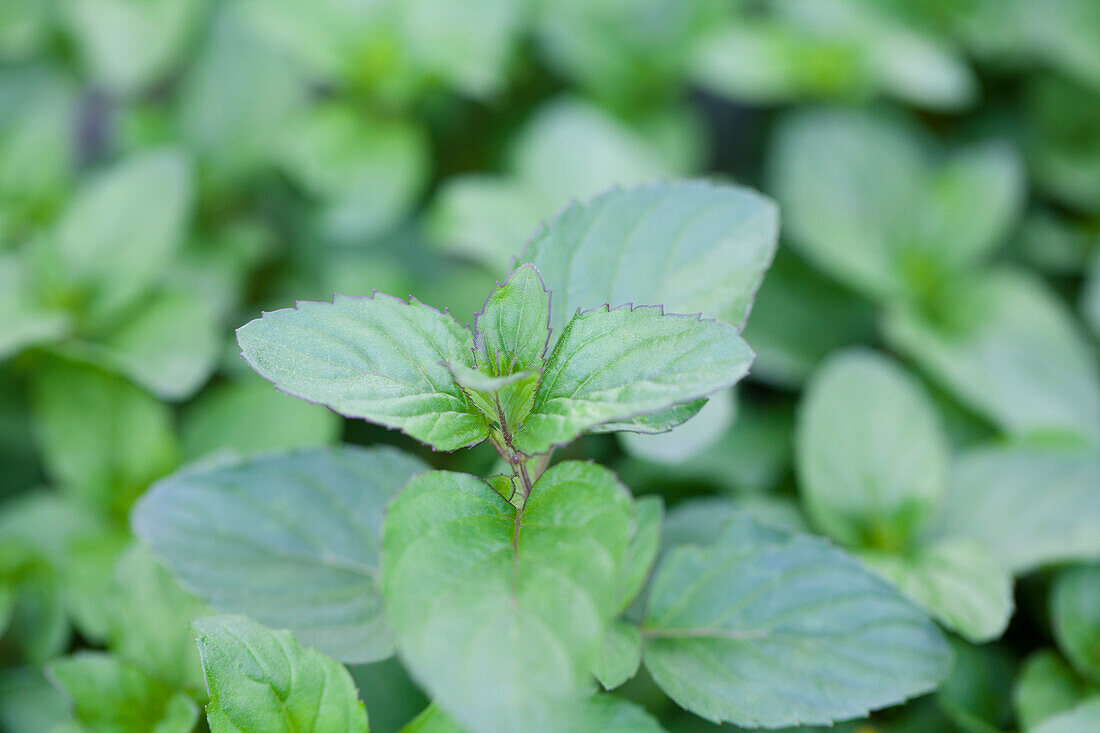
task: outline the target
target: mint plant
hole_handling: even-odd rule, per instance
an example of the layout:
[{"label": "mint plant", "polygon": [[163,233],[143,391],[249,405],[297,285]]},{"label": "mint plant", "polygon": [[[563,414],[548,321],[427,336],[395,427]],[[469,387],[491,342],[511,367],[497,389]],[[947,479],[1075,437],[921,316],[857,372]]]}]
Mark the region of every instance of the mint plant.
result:
[{"label": "mint plant", "polygon": [[486,477],[435,469],[394,447],[301,449],[201,465],[164,480],[142,499],[132,516],[135,530],[186,587],[219,610],[251,616],[215,616],[195,623],[211,700],[206,712],[212,730],[366,730],[366,717],[340,662],[368,662],[396,654],[434,702],[408,731],[603,731],[615,720],[632,720],[630,730],[661,730],[647,713],[607,692],[634,676],[641,664],[673,701],[702,717],[752,727],[822,724],[858,717],[934,688],[949,670],[951,653],[939,631],[919,607],[851,555],[827,542],[730,513],[704,533],[662,543],[662,503],[634,496],[612,471],[593,462],[555,459],[555,453],[587,433],[623,430],[653,433],[671,429],[697,413],[710,395],[743,379],[754,356],[739,332],[775,244],[774,207],[742,188],[677,182],[614,192],[569,209],[537,235],[510,275],[493,289],[469,328],[445,310],[377,293],[268,312],[237,331],[243,358],[282,392],[401,432],[440,452],[489,443],[504,472]]}]

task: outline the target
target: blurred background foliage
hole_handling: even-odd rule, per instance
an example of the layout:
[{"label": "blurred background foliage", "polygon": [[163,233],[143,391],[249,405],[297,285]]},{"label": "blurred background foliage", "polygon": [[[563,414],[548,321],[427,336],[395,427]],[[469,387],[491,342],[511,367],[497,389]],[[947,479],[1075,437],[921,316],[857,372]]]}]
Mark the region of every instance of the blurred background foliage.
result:
[{"label": "blurred background foliage", "polygon": [[[0,729],[14,733],[150,730],[157,719],[190,731],[186,710],[206,695],[187,623],[203,611],[129,536],[127,510],[151,482],[184,465],[232,454],[344,440],[360,443],[408,441],[276,393],[238,359],[232,330],[266,308],[376,289],[446,307],[466,322],[538,225],[566,205],[616,185],[698,175],[752,184],[780,201],[783,242],[745,335],[759,355],[751,379],[671,435],[591,436],[571,451],[612,464],[636,493],[660,493],[671,509],[668,533],[704,537],[708,522],[737,505],[772,523],[813,529],[884,557],[923,534],[973,537],[1017,578],[1015,615],[1001,642],[957,643],[957,671],[940,692],[841,731],[1080,731],[1056,716],[1100,691],[1100,538],[1100,3],[1090,0],[6,0],[0,3],[0,693]],[[905,395],[885,390],[871,409],[889,415],[913,388],[931,407],[932,459],[943,464],[925,511],[940,518],[852,533],[793,448],[792,436],[820,417],[801,391],[829,378],[818,366],[855,343],[893,354]],[[426,703],[395,660],[353,669],[376,731],[395,731]],[[623,688],[676,731],[708,731],[714,727],[677,709],[644,677]],[[479,450],[431,458],[440,466],[486,473],[494,456]]]}]

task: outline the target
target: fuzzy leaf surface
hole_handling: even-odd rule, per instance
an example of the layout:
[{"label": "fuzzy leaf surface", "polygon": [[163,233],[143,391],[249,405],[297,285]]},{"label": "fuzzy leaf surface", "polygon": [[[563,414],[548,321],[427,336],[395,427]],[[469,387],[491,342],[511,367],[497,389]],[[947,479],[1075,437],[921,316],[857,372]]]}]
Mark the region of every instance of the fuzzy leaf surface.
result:
[{"label": "fuzzy leaf surface", "polygon": [[575,311],[608,303],[660,304],[675,313],[700,313],[742,327],[747,317],[756,291],[775,252],[778,235],[778,213],[772,201],[750,189],[696,180],[644,185],[624,190],[612,190],[584,204],[573,204],[542,229],[529,244],[521,260],[535,263],[553,297],[552,327],[559,332]]},{"label": "fuzzy leaf surface", "polygon": [[643,632],[647,636],[643,659],[655,682],[680,705],[707,719],[751,727],[776,727],[828,723],[865,716],[869,711],[895,704],[933,689],[950,671],[952,653],[938,629],[918,608],[848,554],[819,539],[767,529],[743,517],[731,524],[712,546],[687,545],[670,550],[655,576]]},{"label": "fuzzy leaf surface", "polygon": [[460,724],[482,733],[508,733],[521,730],[536,733],[575,729],[573,724],[608,624],[618,612],[617,583],[623,556],[635,523],[635,508],[628,492],[607,469],[588,463],[566,462],[551,467],[536,481],[517,525],[516,509],[485,482],[466,474],[435,472],[415,477],[391,504],[384,528],[384,590],[387,610],[404,664],[444,710]]},{"label": "fuzzy leaf surface", "polygon": [[480,442],[488,436],[483,420],[471,411],[460,388],[455,384],[445,364],[452,363],[473,368],[472,335],[451,316],[414,300],[410,303],[381,294],[368,297],[335,296],[333,303],[299,302],[297,307],[268,313],[238,329],[237,336],[244,358],[255,370],[289,395],[324,404],[341,414],[395,428],[439,450],[453,450]]},{"label": "fuzzy leaf surface", "polygon": [[492,375],[505,376],[539,367],[549,340],[550,294],[543,284],[537,268],[531,264],[525,264],[515,269],[504,283],[498,286],[490,296],[475,320],[474,329],[478,366]]},{"label": "fuzzy leaf surface", "polygon": [[663,411],[682,403],[691,402],[737,382],[746,375],[753,358],[752,352],[733,326],[695,316],[666,314],[659,306],[604,308],[578,312],[564,329],[546,363],[534,408],[516,437],[516,445],[522,452],[541,453],[553,446],[568,443],[587,430],[606,423]]},{"label": "fuzzy leaf surface", "polygon": [[246,733],[250,731],[269,731],[273,733],[325,733],[332,731],[368,733],[367,715],[350,675],[341,664],[313,649],[301,646],[289,632],[269,629],[243,616],[225,615],[201,618],[193,623],[210,697],[207,716],[212,733]]},{"label": "fuzzy leaf surface", "polygon": [[387,501],[415,474],[428,468],[417,459],[392,448],[321,447],[260,456],[235,463],[194,468],[160,481],[142,499],[131,517],[134,530],[185,587],[220,611],[244,613],[272,627],[289,628],[301,642],[348,662],[369,662],[391,655],[393,647],[377,580],[383,515]]}]

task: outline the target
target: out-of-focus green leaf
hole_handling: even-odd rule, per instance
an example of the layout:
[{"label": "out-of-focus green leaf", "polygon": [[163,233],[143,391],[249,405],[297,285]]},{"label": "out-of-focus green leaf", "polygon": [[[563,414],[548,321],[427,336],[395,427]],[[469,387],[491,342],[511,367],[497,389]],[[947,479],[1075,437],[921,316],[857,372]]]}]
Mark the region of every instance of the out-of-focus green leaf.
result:
[{"label": "out-of-focus green leaf", "polygon": [[60,733],[62,725],[71,720],[67,702],[63,696],[49,684],[40,670],[22,667],[7,667],[0,672],[0,726],[9,733]]},{"label": "out-of-focus green leaf", "polygon": [[691,74],[699,83],[735,100],[770,103],[827,98],[860,99],[884,92],[916,105],[936,109],[957,109],[974,101],[978,83],[966,63],[948,44],[890,15],[881,4],[840,0],[782,0],[769,4],[767,17],[744,15],[709,31],[699,42],[692,57]]},{"label": "out-of-focus green leaf", "polygon": [[275,163],[279,153],[279,143],[288,123],[303,111],[306,100],[306,78],[301,68],[288,58],[286,53],[240,16],[253,3],[235,3],[216,7],[205,40],[200,45],[195,65],[185,75],[181,83],[178,118],[179,136],[198,156],[211,183],[221,188],[240,181],[248,174]]},{"label": "out-of-focus green leaf", "polygon": [[1059,201],[1089,212],[1100,212],[1100,93],[1057,77],[1041,77],[1030,83],[1025,103],[1031,170],[1037,185]]},{"label": "out-of-focus green leaf", "polygon": [[751,321],[745,326],[744,337],[758,355],[751,370],[754,379],[785,388],[798,388],[829,353],[844,346],[871,339],[874,332],[874,311],[865,301],[826,280],[789,251],[781,248],[760,289],[753,307]]},{"label": "out-of-focus green leaf", "polygon": [[32,384],[35,414],[40,446],[47,469],[55,481],[100,511],[117,516],[124,516],[131,503],[151,481],[170,471],[176,465],[177,449],[169,408],[124,380],[92,366],[60,359],[49,359],[36,368]]},{"label": "out-of-focus green leaf", "polygon": [[0,252],[0,360],[10,357],[29,347],[59,339],[67,333],[71,327],[69,316],[65,313],[45,306],[39,302],[39,295],[36,291],[27,268],[18,254]]},{"label": "out-of-focus green leaf", "polygon": [[984,542],[995,557],[1018,575],[1050,563],[1100,560],[1100,493],[1095,490],[1100,480],[1100,458],[1087,450],[1008,446],[973,449],[965,452],[956,460],[951,484],[939,524],[944,536],[968,536]]},{"label": "out-of-focus green leaf", "polygon": [[1093,565],[1074,568],[1063,571],[1056,580],[1051,591],[1051,607],[1053,631],[1060,647],[1067,658],[1081,674],[1100,683],[1100,566]]},{"label": "out-of-focus green leaf", "polygon": [[244,455],[306,446],[332,444],[340,434],[341,424],[339,417],[323,407],[292,399],[274,390],[262,380],[249,377],[205,390],[183,413],[180,428],[181,449],[184,460],[200,458],[228,450]]},{"label": "out-of-focus green leaf", "polygon": [[74,717],[92,733],[190,733],[198,720],[198,706],[186,695],[148,677],[137,668],[106,653],[82,651],[72,656],[54,661],[47,665],[47,674],[72,702]]},{"label": "out-of-focus green leaf", "polygon": [[604,423],[626,420],[635,416],[664,411],[678,404],[692,401],[735,383],[747,373],[753,354],[732,326],[698,317],[667,314],[659,306],[633,307],[628,305],[612,309],[607,306],[577,313],[563,330],[547,360],[533,409],[515,438],[515,446],[526,453],[541,453],[572,441],[584,431]]},{"label": "out-of-focus green leaf", "polygon": [[415,477],[390,505],[384,529],[385,563],[383,577],[387,611],[403,662],[443,709],[461,723],[477,730],[509,730],[520,727],[533,733],[577,729],[572,725],[608,625],[620,609],[617,582],[635,520],[635,510],[628,492],[610,471],[594,464],[567,462],[550,467],[536,482],[518,520],[515,508],[486,483],[466,474],[435,472]]},{"label": "out-of-focus green leaf", "polygon": [[1013,700],[1016,714],[1024,730],[1032,730],[1045,719],[1071,709],[1089,695],[1089,688],[1054,650],[1046,649],[1034,653],[1025,660],[1018,675],[1013,692]]},{"label": "out-of-focus green leaf", "polygon": [[178,61],[205,6],[201,0],[159,0],[153,3],[142,0],[72,0],[60,4],[66,26],[75,41],[76,49],[88,75],[92,80],[116,93],[127,94],[140,92],[164,76]]},{"label": "out-of-focus green leaf", "polygon": [[[31,66],[23,68],[6,68],[0,75],[0,247],[18,239],[28,223],[50,213],[65,191],[74,166],[75,148],[73,120],[76,114],[77,94],[74,84],[60,72],[48,67]],[[28,2],[6,2],[0,9],[0,57],[12,48],[3,28],[5,13],[11,12],[33,24],[31,13],[42,10],[52,12],[50,0],[28,0]]]},{"label": "out-of-focus green leaf", "polygon": [[823,724],[866,715],[868,710],[890,705],[934,688],[949,672],[951,652],[937,629],[918,608],[846,553],[814,538],[763,528],[744,517],[730,524],[715,543],[706,547],[687,545],[673,549],[665,557],[655,577],[643,630],[645,665],[660,687],[682,706],[708,720],[769,727],[803,724]]},{"label": "out-of-focus green leaf", "polygon": [[893,310],[885,320],[885,332],[890,343],[913,359],[962,402],[993,421],[1004,431],[1020,437],[1060,433],[1069,439],[1100,444],[1100,366],[1089,343],[1063,304],[1040,280],[1018,271],[996,270],[961,282],[938,307],[939,317],[933,318],[908,309]]},{"label": "out-of-focus green leaf", "polygon": [[287,394],[326,405],[344,416],[361,418],[401,431],[440,450],[449,451],[479,443],[488,436],[484,421],[472,412],[461,389],[453,381],[447,363],[473,368],[473,335],[450,315],[414,300],[408,302],[378,293],[365,297],[334,296],[333,303],[299,302],[297,307],[267,313],[237,330],[238,342],[249,365]]},{"label": "out-of-focus green leaf", "polygon": [[616,621],[609,628],[605,636],[603,646],[592,671],[606,691],[618,687],[635,675],[641,661],[643,640],[638,627],[628,622]]},{"label": "out-of-focus green leaf", "polygon": [[243,616],[226,615],[202,618],[193,623],[210,697],[206,710],[211,733],[244,733],[248,731],[270,731],[274,733],[324,733],[328,731],[368,733],[367,715],[348,672],[342,665],[313,649],[299,645],[289,632],[271,630]]},{"label": "out-of-focus green leaf", "polygon": [[188,624],[204,612],[204,604],[182,590],[169,573],[140,545],[132,544],[118,560],[111,579],[112,597],[108,646],[114,654],[137,667],[150,676],[176,689],[184,688],[196,692],[203,690],[203,681],[198,656]]},{"label": "out-of-focus green leaf", "polygon": [[105,349],[98,358],[107,366],[125,375],[163,400],[178,401],[192,396],[209,377],[220,354],[221,338],[213,314],[202,300],[190,293],[180,290],[164,290],[145,302],[134,316],[105,336],[98,345]]},{"label": "out-of-focus green leaf", "polygon": [[1091,328],[1096,337],[1100,339],[1100,247],[1098,247],[1091,264],[1080,300],[1080,306],[1086,322]]},{"label": "out-of-focus green leaf", "polygon": [[867,552],[862,555],[865,562],[929,612],[936,620],[973,643],[982,643],[998,638],[1004,631],[1014,609],[1012,576],[981,543],[970,539],[946,539],[902,553]]},{"label": "out-of-focus green leaf", "polygon": [[[634,703],[611,695],[597,694],[585,701],[569,729],[572,733],[664,733],[664,729],[646,710]],[[408,725],[401,729],[400,733],[466,733],[439,708],[433,704]]]},{"label": "out-of-focus green leaf", "polygon": [[1010,729],[1011,709],[1009,704],[1014,662],[1012,655],[1006,648],[995,645],[975,646],[952,639],[955,661],[951,674],[941,687],[935,698],[940,707],[957,726],[968,733],[998,733]]},{"label": "out-of-focus green leaf", "polygon": [[303,642],[348,662],[374,661],[392,654],[392,642],[377,581],[382,519],[386,504],[411,476],[428,468],[418,460],[392,448],[343,448],[309,448],[185,470],[156,484],[136,507],[131,521],[135,532],[187,588],[218,610],[244,613],[271,626],[289,628]]},{"label": "out-of-focus green leaf", "polygon": [[1023,207],[1023,168],[1012,149],[998,144],[969,148],[930,165],[934,150],[925,133],[905,119],[849,110],[808,110],[794,113],[780,124],[774,140],[769,175],[783,209],[787,232],[810,260],[837,279],[870,296],[890,302],[902,300],[937,301],[949,277],[974,265],[1002,241]]},{"label": "out-of-focus green leaf", "polygon": [[286,131],[282,157],[284,170],[311,196],[319,200],[321,208],[319,225],[323,234],[335,243],[357,244],[394,226],[410,210],[426,181],[428,170],[428,141],[420,129],[406,121],[392,121],[365,116],[349,106],[332,103],[317,107]]},{"label": "out-of-focus green leaf", "polygon": [[850,350],[832,358],[813,376],[800,405],[796,443],[797,466],[805,509],[819,529],[849,547],[897,550],[905,548],[937,508],[945,490],[948,470],[948,448],[936,410],[916,380],[891,360],[868,350]]},{"label": "out-of-focus green leaf", "polygon": [[135,303],[167,272],[183,242],[193,197],[191,168],[186,158],[179,151],[159,150],[133,155],[86,182],[73,197],[46,243],[45,267],[56,268],[56,276],[60,278],[56,298],[87,310],[90,322],[101,324]]}]

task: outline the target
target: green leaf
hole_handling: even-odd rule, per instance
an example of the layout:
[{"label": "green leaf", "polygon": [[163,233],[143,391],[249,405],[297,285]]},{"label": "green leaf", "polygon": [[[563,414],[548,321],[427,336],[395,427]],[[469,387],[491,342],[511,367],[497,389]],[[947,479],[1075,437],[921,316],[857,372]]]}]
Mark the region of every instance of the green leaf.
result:
[{"label": "green leaf", "polygon": [[70,328],[69,317],[63,313],[38,304],[29,273],[21,258],[15,253],[0,252],[0,360],[4,360],[30,347],[61,338]]},{"label": "green leaf", "polygon": [[1024,730],[1031,730],[1048,718],[1071,709],[1088,696],[1089,688],[1053,649],[1045,649],[1033,653],[1023,664],[1013,691],[1013,701],[1017,716]]},{"label": "green leaf", "polygon": [[103,512],[123,517],[133,501],[151,481],[171,470],[176,462],[176,445],[168,407],[124,380],[91,366],[58,359],[50,359],[36,368],[32,385],[37,432],[45,464],[52,478],[66,490],[72,492]]},{"label": "green leaf", "polygon": [[[736,395],[733,389],[716,393],[710,398],[702,399],[703,407],[686,420],[680,420],[678,415],[670,415],[670,424],[664,433],[622,432],[618,435],[619,442],[626,452],[634,457],[673,467],[686,463],[715,445],[726,433],[736,418]],[[631,430],[630,424],[613,423],[611,426]],[[678,408],[693,408],[696,403],[686,403]],[[660,417],[669,413],[659,413],[646,418]]]},{"label": "green leaf", "polygon": [[851,344],[873,342],[875,331],[875,312],[865,300],[826,279],[824,275],[806,264],[789,249],[781,249],[763,282],[752,311],[752,318],[742,334],[757,354],[752,370],[754,379],[784,388],[797,389],[808,379],[820,363],[833,351]]},{"label": "green leaf", "polygon": [[205,605],[181,589],[169,573],[139,544],[133,543],[121,556],[115,566],[112,578],[108,646],[113,653],[136,666],[151,677],[177,689],[184,688],[194,691],[203,690],[202,674],[189,623],[205,612]]},{"label": "green leaf", "polygon": [[533,410],[516,436],[515,446],[525,453],[540,453],[572,441],[584,431],[605,423],[665,410],[675,405],[697,399],[733,384],[747,374],[753,353],[732,326],[694,316],[665,314],[660,306],[623,306],[613,309],[607,306],[588,311],[579,311],[565,328],[548,359]]},{"label": "green leaf", "polygon": [[617,621],[609,627],[605,636],[603,646],[593,668],[593,673],[605,690],[611,690],[623,684],[635,675],[641,662],[642,646],[642,637],[639,628],[633,624],[622,621]]},{"label": "green leaf", "polygon": [[171,69],[185,49],[193,27],[202,14],[203,3],[192,0],[162,0],[153,4],[139,0],[74,0],[62,5],[62,16],[74,40],[79,57],[93,82],[106,87],[113,92],[125,95],[140,93]]},{"label": "green leaf", "polygon": [[656,683],[679,704],[706,719],[753,727],[822,724],[863,716],[873,709],[888,706],[933,689],[950,670],[951,653],[941,634],[920,610],[850,556],[819,539],[767,529],[744,518],[730,524],[718,540],[708,547],[688,545],[670,550],[654,577],[643,634],[647,637],[643,660]]},{"label": "green leaf", "polygon": [[970,733],[1001,733],[1010,729],[1012,712],[1009,703],[1015,660],[1010,650],[995,644],[975,646],[951,637],[955,660],[950,676],[944,681],[935,697],[938,706],[959,728]]},{"label": "green leaf", "polygon": [[918,382],[889,358],[860,348],[833,357],[812,378],[800,405],[796,438],[796,462],[805,509],[816,526],[834,539],[852,548],[903,549],[939,505],[946,487],[949,449],[934,407]]},{"label": "green leaf", "polygon": [[637,511],[637,524],[626,548],[618,581],[619,591],[618,596],[620,611],[624,610],[641,591],[649,577],[660,548],[662,527],[664,516],[664,505],[660,497],[648,496],[634,500]]},{"label": "green leaf", "polygon": [[72,700],[74,717],[92,733],[190,733],[198,720],[198,707],[188,696],[146,676],[138,669],[117,658],[105,653],[82,651],[70,657],[54,661],[47,665],[47,675]]},{"label": "green leaf", "polygon": [[1069,711],[1059,714],[1047,719],[1030,733],[1091,733],[1100,727],[1100,695],[1086,701]]},{"label": "green leaf", "polygon": [[[663,729],[651,715],[638,705],[612,695],[598,694],[583,702],[583,706],[572,722],[569,731],[573,733],[665,733]],[[439,708],[433,704],[408,725],[401,729],[400,733],[466,733]]]},{"label": "green leaf", "polygon": [[178,401],[191,397],[206,381],[214,369],[223,349],[222,335],[214,316],[197,296],[178,290],[165,290],[141,305],[142,310],[102,339],[104,365],[126,376],[163,400]]},{"label": "green leaf", "polygon": [[282,155],[283,167],[291,178],[322,203],[319,224],[322,233],[336,243],[356,243],[393,227],[411,209],[427,180],[429,170],[428,141],[424,132],[407,119],[388,120],[364,115],[350,105],[328,103],[316,107],[287,130]]},{"label": "green leaf", "polygon": [[473,368],[472,335],[451,316],[414,300],[409,303],[380,293],[367,297],[335,296],[333,303],[299,302],[296,308],[270,312],[240,328],[236,333],[244,358],[259,373],[289,395],[324,404],[347,417],[356,417],[400,430],[438,450],[449,451],[479,443],[488,436],[484,421],[471,411],[461,389],[455,384],[445,364],[451,363]]},{"label": "green leaf", "polygon": [[184,459],[196,459],[226,450],[232,450],[244,455],[308,446],[331,444],[338,438],[341,427],[341,419],[324,407],[286,398],[260,379],[247,378],[208,389],[184,409],[180,427],[181,448]]},{"label": "green leaf", "polygon": [[956,461],[951,484],[939,524],[939,532],[945,536],[968,536],[983,542],[995,557],[1017,575],[1053,563],[1100,559],[1100,494],[1094,489],[1100,482],[1100,458],[1086,450],[1007,446],[975,449],[963,453]]},{"label": "green leaf", "polygon": [[1100,683],[1100,566],[1094,565],[1074,568],[1063,571],[1056,579],[1051,592],[1051,610],[1053,631],[1060,647],[1067,658],[1081,674]]},{"label": "green leaf", "polygon": [[186,588],[221,611],[243,612],[270,626],[290,628],[301,641],[346,662],[374,661],[392,654],[392,642],[377,581],[383,511],[387,502],[411,476],[427,468],[422,462],[394,448],[309,448],[183,471],[156,484],[135,508],[131,522],[135,531]]},{"label": "green leaf", "polygon": [[809,110],[794,113],[780,124],[773,145],[770,175],[783,208],[786,228],[807,257],[838,280],[871,297],[887,301],[936,300],[947,276],[972,268],[1005,237],[1023,209],[1025,186],[1023,167],[1014,150],[999,143],[965,149],[939,162],[924,133],[904,118],[846,110]]},{"label": "green leaf", "polygon": [[71,721],[68,702],[46,679],[41,670],[22,667],[7,667],[0,671],[0,727],[8,733],[61,733],[61,725]]},{"label": "green leaf", "polygon": [[920,134],[906,120],[844,110],[800,110],[781,120],[772,141],[769,168],[772,189],[782,206],[785,234],[813,264],[853,289],[878,298],[893,299],[905,291],[895,249],[903,231],[899,231],[906,209],[922,196],[927,155]]},{"label": "green leaf", "polygon": [[877,552],[864,553],[863,559],[871,568],[886,578],[947,628],[978,644],[998,638],[1004,631],[1013,612],[1012,576],[981,543],[968,539],[947,539],[900,554]]},{"label": "green leaf", "polygon": [[407,668],[439,704],[461,724],[479,731],[525,730],[534,733],[570,730],[608,625],[619,610],[618,581],[636,515],[629,493],[608,470],[592,464],[565,461],[550,468],[535,483],[521,514],[485,482],[465,474],[434,472],[415,477],[391,504],[384,528],[384,589],[387,613],[396,633],[398,649]]},{"label": "green leaf", "polygon": [[192,173],[187,159],[177,152],[162,150],[132,155],[82,186],[68,204],[50,239],[48,254],[65,288],[75,289],[73,296],[88,309],[90,318],[97,322],[113,318],[123,309],[133,304],[167,272],[182,243],[192,204]]},{"label": "green leaf", "polygon": [[746,188],[695,181],[681,181],[611,191],[586,203],[572,205],[534,236],[520,260],[535,263],[547,288],[554,293],[551,326],[559,332],[576,310],[614,303],[660,304],[673,313],[700,313],[740,327],[745,323],[755,294],[776,250],[778,224],[777,209],[770,200]]},{"label": "green leaf", "polygon": [[1037,278],[1016,271],[998,270],[970,279],[940,304],[938,312],[946,314],[936,321],[911,310],[894,310],[884,322],[888,341],[923,367],[936,380],[972,409],[990,419],[1005,431],[1019,437],[1044,432],[1058,432],[1100,444],[1100,368],[1084,334],[1055,294]]},{"label": "green leaf", "polygon": [[243,616],[225,615],[202,618],[191,624],[195,633],[210,696],[207,717],[212,733],[243,733],[247,731],[269,731],[273,733],[324,733],[331,731],[368,733],[367,715],[348,672],[342,665],[313,649],[301,646],[287,631],[273,631]]},{"label": "green leaf", "polygon": [[549,338],[550,294],[544,286],[535,265],[527,264],[514,269],[506,281],[495,289],[474,321],[475,347],[478,366],[488,374],[495,376],[504,376],[539,368],[546,352]]},{"label": "green leaf", "polygon": [[504,376],[488,376],[484,372],[455,364],[447,364],[456,385],[460,387],[471,404],[478,410],[489,429],[489,437],[497,447],[511,444],[511,435],[524,421],[534,406],[537,391],[541,378],[541,371],[526,371]]}]

